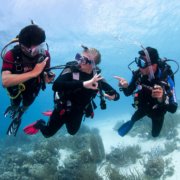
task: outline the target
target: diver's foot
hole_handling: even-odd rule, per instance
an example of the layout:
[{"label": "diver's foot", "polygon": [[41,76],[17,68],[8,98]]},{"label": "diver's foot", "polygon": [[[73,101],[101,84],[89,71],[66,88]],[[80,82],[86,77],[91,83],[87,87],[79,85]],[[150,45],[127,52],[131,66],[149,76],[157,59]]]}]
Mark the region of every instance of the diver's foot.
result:
[{"label": "diver's foot", "polygon": [[14,118],[16,119],[13,119],[9,127],[8,126],[7,135],[10,135],[8,136],[12,135],[16,136],[18,130],[21,123],[21,119],[20,119]]},{"label": "diver's foot", "polygon": [[33,135],[37,133],[38,133],[41,128],[41,127],[45,125],[45,121],[41,119],[27,126],[23,129],[25,133],[29,135]]},{"label": "diver's foot", "polygon": [[121,126],[118,130],[118,134],[123,137],[124,136],[131,130],[135,122],[130,120],[131,121],[128,121]]}]

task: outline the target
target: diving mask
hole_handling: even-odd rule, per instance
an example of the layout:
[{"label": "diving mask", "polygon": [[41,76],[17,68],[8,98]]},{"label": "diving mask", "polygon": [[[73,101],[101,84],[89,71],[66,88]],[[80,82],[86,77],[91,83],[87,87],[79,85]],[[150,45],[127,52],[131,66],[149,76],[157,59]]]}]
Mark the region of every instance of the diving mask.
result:
[{"label": "diving mask", "polygon": [[143,69],[149,66],[150,65],[146,60],[141,57],[137,57],[136,56],[135,61],[138,67],[142,68]]},{"label": "diving mask", "polygon": [[40,54],[45,55],[46,53],[45,54],[46,48],[46,44],[45,43],[41,43],[40,45],[30,47],[30,48],[27,47],[22,44],[21,43],[21,48],[24,53],[25,54],[30,57],[35,57],[35,56]]},{"label": "diving mask", "polygon": [[77,53],[75,57],[76,60],[82,64],[91,64],[89,65],[93,64],[93,60],[89,60],[87,57],[80,55],[82,54]]}]

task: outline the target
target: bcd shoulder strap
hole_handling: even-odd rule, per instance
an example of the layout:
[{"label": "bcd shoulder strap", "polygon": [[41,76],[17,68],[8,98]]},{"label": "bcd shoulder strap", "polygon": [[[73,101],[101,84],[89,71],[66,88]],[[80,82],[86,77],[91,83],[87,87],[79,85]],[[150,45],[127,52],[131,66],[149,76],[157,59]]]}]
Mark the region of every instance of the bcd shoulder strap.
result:
[{"label": "bcd shoulder strap", "polygon": [[22,56],[22,52],[21,49],[19,45],[18,45],[14,46],[14,47],[11,51],[13,54],[13,58],[14,56],[15,63],[22,63],[21,56]]},{"label": "bcd shoulder strap", "polygon": [[19,45],[18,45],[14,46],[14,47],[11,51],[13,55],[14,61],[13,66],[13,70],[14,68],[15,73],[22,73],[23,71],[23,67],[22,62],[23,64],[22,59],[22,53],[21,49]]},{"label": "bcd shoulder strap", "polygon": [[64,69],[62,71],[60,75],[63,75],[67,73],[75,73],[79,72],[79,69],[77,61],[69,61],[71,62],[67,62]]},{"label": "bcd shoulder strap", "polygon": [[172,70],[170,65],[166,63],[168,62],[165,62],[168,60],[161,60],[163,59],[159,60],[158,65],[158,66],[161,70],[162,72],[161,76],[162,80],[166,80],[169,75],[172,79],[175,84],[174,75],[174,74]]}]

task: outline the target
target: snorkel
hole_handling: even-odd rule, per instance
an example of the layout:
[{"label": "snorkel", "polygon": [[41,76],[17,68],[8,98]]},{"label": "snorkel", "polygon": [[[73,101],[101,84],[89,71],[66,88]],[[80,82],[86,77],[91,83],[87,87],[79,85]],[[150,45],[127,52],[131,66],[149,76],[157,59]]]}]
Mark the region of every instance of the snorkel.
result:
[{"label": "snorkel", "polygon": [[149,76],[149,80],[153,80],[155,77],[154,76],[154,72],[152,66],[151,60],[148,52],[146,48],[142,47],[144,46],[142,44],[141,47],[143,50],[145,54],[147,60],[149,72],[150,72]]},{"label": "snorkel", "polygon": [[[132,72],[133,75],[137,70],[133,65],[134,64],[139,67],[144,68],[149,66],[149,64],[153,64],[153,59],[150,59],[150,56],[148,50],[146,49],[141,45],[140,45],[143,49],[144,50],[138,52],[141,52],[140,55],[146,56],[147,61],[145,62],[143,61],[145,60],[139,57],[138,59],[136,56],[135,60],[131,61],[128,65],[128,69]],[[156,63],[161,67],[167,66],[166,67],[166,69],[172,68],[171,67],[169,64],[169,62],[174,64],[174,68],[173,69],[175,70],[171,71],[171,72],[170,76],[173,77],[179,70],[179,62],[178,64],[177,60],[170,59],[168,58],[164,58],[162,59],[158,57],[158,61]],[[148,68],[150,68],[149,72],[153,74],[150,74],[150,78],[148,79],[153,79],[153,75],[154,75],[152,67],[152,66]],[[147,60],[149,59],[150,61]],[[143,55],[142,53],[143,51]],[[175,67],[176,65],[176,69]],[[152,63],[149,63],[150,62]]]},{"label": "snorkel", "polygon": [[[155,79],[154,78],[154,74],[151,61],[149,54],[146,48],[143,47],[143,45],[140,45],[140,46],[142,49],[145,55],[147,61],[147,65],[149,66],[147,66],[149,69],[150,74],[149,75],[149,80]],[[135,63],[137,64],[137,61],[135,57],[135,60],[129,63],[128,65],[128,69],[134,74],[135,71],[131,68],[131,65]]]}]

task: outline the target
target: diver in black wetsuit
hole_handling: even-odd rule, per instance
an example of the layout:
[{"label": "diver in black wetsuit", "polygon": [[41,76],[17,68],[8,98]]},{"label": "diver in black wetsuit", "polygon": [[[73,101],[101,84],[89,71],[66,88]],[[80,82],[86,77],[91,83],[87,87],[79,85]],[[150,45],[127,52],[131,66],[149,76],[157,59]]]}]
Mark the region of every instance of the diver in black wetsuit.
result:
[{"label": "diver in black wetsuit", "polygon": [[95,97],[98,91],[98,87],[101,86],[101,89],[105,92],[104,96],[110,100],[115,100],[115,101],[119,99],[119,94],[107,83],[105,81],[100,75],[96,73],[97,69],[96,65],[100,63],[101,56],[98,50],[91,48],[84,47],[82,54],[77,54],[75,58],[79,65],[74,67],[69,68],[65,68],[63,71],[55,81],[53,85],[53,90],[55,93],[54,99],[55,103],[55,107],[49,120],[47,124],[42,120],[38,120],[38,121],[24,128],[25,134],[33,134],[37,133],[39,129],[44,136],[47,137],[53,136],[65,123],[68,133],[72,135],[76,134],[80,127],[82,120],[84,114],[87,117],[93,117],[93,105],[92,101]]},{"label": "diver in black wetsuit", "polygon": [[119,81],[119,85],[126,96],[134,94],[134,101],[135,99],[134,105],[137,109],[131,118],[131,120],[125,123],[118,129],[118,133],[122,136],[126,135],[130,130],[133,126],[135,122],[146,116],[150,117],[152,121],[152,136],[155,137],[159,136],[161,130],[163,125],[164,120],[164,116],[167,111],[172,113],[176,112],[178,105],[176,100],[174,82],[173,77],[168,73],[173,71],[167,65],[166,68],[160,66],[160,62],[162,62],[159,57],[158,52],[155,48],[148,47],[140,51],[139,52],[140,57],[135,59],[135,61],[138,65],[139,69],[133,73],[132,81],[129,83],[123,78],[116,76]]}]

